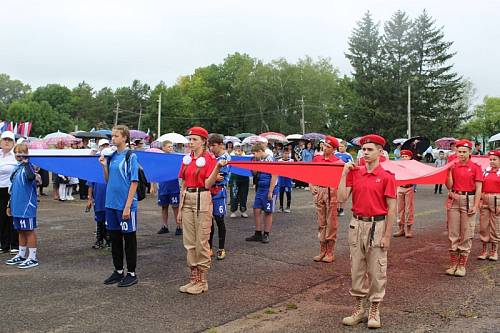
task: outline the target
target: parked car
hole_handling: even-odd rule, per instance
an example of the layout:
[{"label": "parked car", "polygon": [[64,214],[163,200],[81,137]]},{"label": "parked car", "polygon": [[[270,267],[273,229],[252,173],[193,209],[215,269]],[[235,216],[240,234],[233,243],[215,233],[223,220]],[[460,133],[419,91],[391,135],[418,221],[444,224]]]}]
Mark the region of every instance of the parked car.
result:
[{"label": "parked car", "polygon": [[452,151],[448,149],[444,149],[434,148],[432,146],[428,146],[430,147],[423,153],[423,158],[426,163],[432,163],[437,159],[439,158],[439,152],[442,151],[445,153],[445,156],[449,156],[447,155]]}]

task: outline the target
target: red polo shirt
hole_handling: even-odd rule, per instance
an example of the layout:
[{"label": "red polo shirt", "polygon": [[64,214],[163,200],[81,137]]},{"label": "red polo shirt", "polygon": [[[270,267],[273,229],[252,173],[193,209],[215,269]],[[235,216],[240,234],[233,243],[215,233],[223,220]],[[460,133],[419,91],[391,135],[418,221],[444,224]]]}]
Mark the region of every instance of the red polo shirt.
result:
[{"label": "red polo shirt", "polygon": [[487,193],[500,193],[500,174],[499,169],[493,169],[489,170],[486,170],[484,175],[484,179],[483,183],[482,192]]},{"label": "red polo shirt", "polygon": [[361,166],[349,172],[346,181],[346,186],[352,188],[352,210],[354,214],[366,217],[381,215],[387,215],[388,209],[386,198],[397,198],[396,189],[396,182],[394,174],[391,173],[378,165],[371,173],[367,172],[366,166]]},{"label": "red polo shirt", "polygon": [[469,159],[465,164],[463,164],[457,160],[457,161],[452,167],[452,173],[453,185],[452,189],[456,191],[471,192],[475,191],[475,184],[477,181],[482,182],[483,180],[483,174],[480,166]]},{"label": "red polo shirt", "polygon": [[214,156],[210,152],[206,152],[202,155],[206,161],[205,165],[200,170],[198,174],[197,173],[198,168],[196,165],[196,160],[199,158],[195,158],[193,153],[189,156],[193,159],[187,167],[183,164],[179,173],[179,178],[183,179],[186,187],[205,187],[205,181],[211,174],[216,165],[217,162]]},{"label": "red polo shirt", "polygon": [[326,158],[325,155],[317,155],[313,158],[312,162],[321,163],[337,163],[341,160],[333,154],[328,157],[330,158]]},{"label": "red polo shirt", "polygon": [[[359,159],[358,164],[360,166],[365,166],[366,164],[366,162],[364,156]],[[384,156],[382,154],[379,158],[379,161],[380,163],[385,161],[388,159]]]}]

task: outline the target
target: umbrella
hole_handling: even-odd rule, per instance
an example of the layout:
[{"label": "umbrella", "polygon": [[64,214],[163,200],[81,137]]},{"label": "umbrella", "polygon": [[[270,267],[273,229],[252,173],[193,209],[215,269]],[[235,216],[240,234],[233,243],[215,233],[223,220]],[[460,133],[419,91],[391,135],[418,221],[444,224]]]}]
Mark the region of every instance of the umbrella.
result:
[{"label": "umbrella", "polygon": [[393,144],[397,145],[398,144],[402,144],[407,140],[409,139],[403,138],[397,138],[399,139],[394,139],[393,142]]},{"label": "umbrella", "polygon": [[500,141],[500,133],[498,133],[496,134],[491,137],[490,138],[488,141],[489,142]]},{"label": "umbrella", "polygon": [[142,131],[138,130],[130,130],[130,138],[133,139],[145,139],[148,135],[148,134]]},{"label": "umbrella", "polygon": [[246,133],[240,133],[235,135],[235,137],[236,137],[242,140],[248,137],[252,136],[256,136],[256,134],[252,133],[244,132]]},{"label": "umbrella", "polygon": [[314,133],[307,133],[303,135],[303,139],[311,141],[321,140],[325,138],[325,135],[320,133],[316,133],[312,132]]},{"label": "umbrella", "polygon": [[405,141],[400,150],[407,149],[413,152],[414,156],[415,159],[419,160],[419,156],[421,158],[424,152],[428,149],[430,145],[430,141],[427,137],[418,136],[409,139]]},{"label": "umbrella", "polygon": [[102,134],[106,136],[108,137],[106,138],[111,138],[112,134],[112,131],[107,129],[100,129],[102,130],[91,131],[94,133]]},{"label": "umbrella", "polygon": [[435,141],[436,146],[440,149],[450,149],[450,144],[455,142],[458,140],[452,137],[444,137]]},{"label": "umbrella", "polygon": [[74,143],[80,141],[80,139],[78,139],[73,136],[72,135],[61,132],[57,132],[48,134],[44,138],[45,143],[50,144],[56,144],[60,142],[62,142],[65,144],[69,144]]},{"label": "umbrella", "polygon": [[42,140],[37,140],[39,141],[33,141],[28,143],[28,148],[31,149],[46,149],[48,148],[48,144]]},{"label": "umbrella", "polygon": [[303,135],[299,134],[292,134],[287,136],[286,135],[286,139],[289,141],[294,140],[301,140],[303,137]]},{"label": "umbrella", "polygon": [[245,138],[242,142],[242,144],[248,144],[252,145],[258,142],[262,142],[267,144],[268,142],[269,141],[265,138],[260,136],[255,135]]},{"label": "umbrella", "polygon": [[80,139],[87,138],[96,138],[94,139],[108,138],[108,136],[102,133],[95,132],[91,132],[79,131],[72,134],[77,138],[82,138]]},{"label": "umbrella", "polygon": [[353,145],[360,146],[360,139],[363,137],[356,137],[350,140],[350,141]]},{"label": "umbrella", "polygon": [[150,144],[150,148],[160,148],[162,144],[160,144],[162,143],[158,141],[154,141]]},{"label": "umbrella", "polygon": [[229,142],[236,143],[240,143],[241,141],[240,139],[234,136],[225,136],[223,141],[224,143],[225,144]]},{"label": "umbrella", "polygon": [[161,149],[155,148],[149,148],[144,151],[149,152],[160,153],[164,153],[163,152]]},{"label": "umbrella", "polygon": [[162,142],[167,141],[167,140],[172,142],[173,143],[180,143],[185,144],[189,143],[189,140],[185,137],[182,135],[177,133],[171,132],[173,133],[168,133],[161,136],[157,139],[157,141]]},{"label": "umbrella", "polygon": [[287,142],[286,136],[284,134],[275,132],[266,132],[261,134],[260,135],[260,136],[265,138],[268,140],[272,140],[282,142]]}]

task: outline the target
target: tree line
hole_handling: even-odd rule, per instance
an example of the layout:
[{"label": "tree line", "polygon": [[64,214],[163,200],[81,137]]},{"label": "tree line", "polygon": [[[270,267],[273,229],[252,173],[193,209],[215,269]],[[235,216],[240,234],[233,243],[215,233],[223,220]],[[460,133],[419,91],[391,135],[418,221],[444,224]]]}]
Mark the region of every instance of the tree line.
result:
[{"label": "tree line", "polygon": [[292,64],[282,57],[266,63],[247,54],[235,53],[227,56],[222,63],[196,68],[192,74],[180,76],[175,83],[169,86],[162,82],[153,87],[135,79],[130,86],[96,89],[84,81],[72,89],[59,84],[49,84],[32,90],[28,84],[10,78],[8,74],[0,74],[0,114],[4,121],[33,121],[32,134],[36,136],[57,130],[70,131],[75,129],[110,128],[117,121],[133,128],[157,130],[158,102],[161,93],[162,133],[173,131],[182,133],[193,124],[204,126],[211,131],[228,134],[273,131],[288,133],[302,133],[302,113],[306,132],[324,132],[344,138],[350,138],[369,132],[376,132],[389,138],[406,137],[408,86],[411,86],[412,134],[428,136],[433,139],[443,136],[486,130],[485,126],[477,125],[484,113],[470,109],[473,90],[471,83],[454,71],[452,42],[446,40],[444,32],[425,10],[413,20],[404,12],[398,11],[383,24],[375,22],[368,11],[356,25],[348,41],[348,48],[345,54],[353,69],[352,76],[341,75],[330,59],[305,57]]}]

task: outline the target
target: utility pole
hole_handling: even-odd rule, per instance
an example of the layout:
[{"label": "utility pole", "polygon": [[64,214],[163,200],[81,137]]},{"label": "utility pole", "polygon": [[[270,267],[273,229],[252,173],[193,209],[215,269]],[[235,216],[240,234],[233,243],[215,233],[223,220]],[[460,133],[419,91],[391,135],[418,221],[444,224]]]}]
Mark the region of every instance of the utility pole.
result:
[{"label": "utility pole", "polygon": [[162,94],[161,91],[159,96],[158,103],[158,126],[157,137],[158,139],[161,135],[160,133],[161,127],[161,102]]},{"label": "utility pole", "polygon": [[114,125],[116,126],[118,122],[119,105],[119,103],[118,98],[117,100],[116,107],[115,116],[115,120]]},{"label": "utility pole", "polygon": [[140,103],[140,112],[139,116],[137,129],[140,130],[141,119],[142,115],[142,103]]},{"label": "utility pole", "polygon": [[408,134],[408,138],[411,138],[411,85],[409,80],[408,83],[408,96],[407,109]]},{"label": "utility pole", "polygon": [[305,132],[305,124],[304,107],[304,98],[303,95],[300,101],[301,103],[301,125],[302,133],[304,136]]}]

